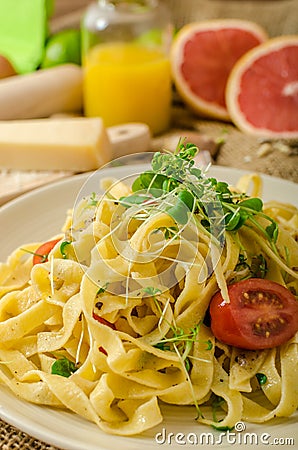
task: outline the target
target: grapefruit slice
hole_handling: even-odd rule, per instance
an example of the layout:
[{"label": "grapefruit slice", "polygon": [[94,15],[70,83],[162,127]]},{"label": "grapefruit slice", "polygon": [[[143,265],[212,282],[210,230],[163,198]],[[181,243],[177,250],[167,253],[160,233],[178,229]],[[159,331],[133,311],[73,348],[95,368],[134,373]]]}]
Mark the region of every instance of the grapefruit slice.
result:
[{"label": "grapefruit slice", "polygon": [[247,51],[265,41],[268,37],[263,28],[253,22],[235,19],[218,19],[186,24],[177,34],[171,47],[171,65],[173,78],[177,91],[188,106],[196,113],[208,117],[226,120],[230,120],[225,101],[225,88],[230,71],[238,59]]},{"label": "grapefruit slice", "polygon": [[231,72],[226,89],[226,100],[228,109],[233,122],[243,131],[254,135],[277,138],[298,138],[298,35],[293,36],[282,36],[271,39],[256,48],[251,50],[238,61]]}]

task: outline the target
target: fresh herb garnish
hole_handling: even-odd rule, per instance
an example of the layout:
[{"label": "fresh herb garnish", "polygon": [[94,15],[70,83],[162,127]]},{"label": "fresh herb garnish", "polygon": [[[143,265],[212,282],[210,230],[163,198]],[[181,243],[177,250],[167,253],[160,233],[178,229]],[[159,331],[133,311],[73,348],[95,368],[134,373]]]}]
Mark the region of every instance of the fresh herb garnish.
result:
[{"label": "fresh herb garnish", "polygon": [[[174,345],[179,351],[179,355],[180,353],[184,362],[188,357],[192,349],[194,343],[197,339],[197,336],[199,331],[200,325],[196,325],[196,326],[190,329],[189,333],[185,333],[183,329],[176,326],[172,325],[170,326],[171,334],[169,337],[165,337],[159,341],[156,345],[160,348],[169,350],[173,351]],[[213,346],[211,341],[209,340],[206,342],[207,346],[207,350],[211,350]]]},{"label": "fresh herb garnish", "polygon": [[265,374],[261,373],[256,373],[256,377],[258,381],[261,386],[265,384],[267,381],[267,376]]},{"label": "fresh herb garnish", "polygon": [[267,262],[263,254],[259,254],[252,257],[250,270],[251,274],[252,277],[259,278],[265,278],[266,275],[268,270],[267,263]]},{"label": "fresh herb garnish", "polygon": [[40,263],[42,263],[47,262],[48,258],[48,253],[46,254],[40,254],[36,252],[32,251],[28,249],[22,248],[19,249],[23,251],[24,251],[24,252],[41,258]]},{"label": "fresh herb garnish", "polygon": [[212,402],[211,404],[212,408],[212,414],[213,420],[214,422],[218,422],[217,415],[218,409],[224,402],[224,401],[223,397],[214,395],[216,396],[215,397]]},{"label": "fresh herb garnish", "polygon": [[67,259],[68,256],[66,250],[67,246],[71,245],[71,241],[63,241],[60,246],[60,252],[63,258],[63,259]]},{"label": "fresh herb garnish", "polygon": [[98,204],[97,194],[94,191],[90,196],[89,200],[88,201],[88,205],[91,206],[97,206]]},{"label": "fresh herb garnish", "polygon": [[218,420],[217,416],[218,410],[225,401],[223,397],[215,395],[215,397],[212,402],[211,404],[212,410],[212,414],[213,420],[214,422],[219,424],[219,425],[216,425],[212,424],[211,426],[218,431],[232,431],[234,427],[225,426],[221,426],[220,427],[220,422],[223,420]]},{"label": "fresh herb garnish", "polygon": [[[207,177],[202,170],[194,165],[194,159],[199,149],[193,144],[180,141],[174,153],[166,152],[156,152],[153,157],[151,163],[152,170],[145,171],[136,178],[132,186],[133,194],[120,200],[127,207],[134,205],[141,205],[150,212],[149,208],[152,208],[152,200],[158,200],[158,211],[163,210],[172,216],[177,224],[185,225],[189,218],[189,213],[194,213],[197,223],[201,226],[216,239],[222,243],[224,230],[235,232],[243,226],[251,226],[258,229],[269,242],[273,250],[278,253],[275,245],[278,235],[278,224],[263,212],[263,201],[259,198],[248,198],[245,194],[231,191],[227,183],[219,181],[212,177]],[[268,224],[259,222],[258,217],[266,220]]]},{"label": "fresh herb garnish", "polygon": [[154,296],[161,293],[162,291],[158,288],[153,287],[151,286],[147,286],[149,287],[144,287],[142,290],[143,292],[149,296]]},{"label": "fresh herb garnish", "polygon": [[54,374],[62,376],[67,378],[74,373],[77,369],[76,364],[64,357],[60,359],[57,359],[52,365],[51,369],[51,373]]},{"label": "fresh herb garnish", "polygon": [[207,345],[206,350],[211,350],[213,348],[213,344],[211,340],[209,338],[206,342]]},{"label": "fresh herb garnish", "polygon": [[[201,323],[197,324],[186,333],[182,328],[174,324],[169,324],[170,331],[168,336],[166,336],[159,341],[154,347],[164,350],[173,351],[178,351],[181,358],[184,362],[186,367],[188,367],[188,372],[191,368],[190,360],[189,356],[191,352],[193,345],[197,340],[197,336],[200,329]],[[154,301],[161,318],[165,321],[164,312],[160,303],[156,295],[162,293],[158,288],[150,287],[146,287],[142,290],[154,299]],[[207,346],[206,349],[210,351],[213,347],[213,343],[210,339],[205,342]]]},{"label": "fresh herb garnish", "polygon": [[[160,316],[160,320],[164,320],[168,322],[169,328],[168,336],[163,337],[160,341],[155,344],[154,347],[163,351],[171,351],[176,353],[181,363],[187,380],[193,393],[194,403],[199,417],[203,417],[202,413],[196,399],[191,381],[190,374],[192,367],[191,359],[194,357],[191,354],[194,343],[198,341],[197,337],[200,329],[201,323],[190,329],[187,334],[182,328],[177,326],[175,323],[169,323],[165,317],[165,309],[168,307],[172,307],[167,302],[165,306],[158,300],[157,295],[161,293],[161,289],[150,286],[143,288],[143,292],[149,296],[152,297]],[[205,342],[207,345],[207,350],[210,350],[214,347],[210,339]]]},{"label": "fresh herb garnish", "polygon": [[237,271],[241,271],[246,269],[250,269],[250,267],[247,261],[247,257],[244,254],[240,253],[238,259],[237,265],[235,266],[235,270]]},{"label": "fresh herb garnish", "polygon": [[133,205],[145,204],[151,201],[152,201],[152,196],[150,196],[141,192],[135,194],[125,197],[121,197],[119,200],[121,205],[127,208],[131,207]]},{"label": "fresh herb garnish", "polygon": [[189,357],[186,357],[184,360],[184,362],[185,368],[187,372],[191,372],[190,371],[192,367],[192,365]]},{"label": "fresh herb garnish", "polygon": [[154,347],[164,351],[171,351],[171,349],[170,345],[166,345],[166,343],[164,342],[158,342],[158,343],[154,345]]},{"label": "fresh herb garnish", "polygon": [[178,235],[179,231],[177,227],[162,227],[158,229],[158,230],[162,231],[166,240],[170,239],[174,239],[178,238],[179,234]]},{"label": "fresh herb garnish", "polygon": [[107,281],[104,285],[99,288],[96,294],[96,298],[106,291],[107,288],[109,283]]},{"label": "fresh herb garnish", "polygon": [[212,428],[213,428],[218,431],[231,431],[235,428],[234,427],[224,426],[217,425],[219,426],[217,426],[213,424],[211,424]]},{"label": "fresh herb garnish", "polygon": [[[241,274],[241,280],[247,279],[252,277],[255,278],[260,278],[264,279],[268,271],[267,262],[263,254],[253,255],[249,265],[247,258],[244,254],[239,254],[238,262],[235,267],[235,271]],[[239,280],[239,277],[234,277],[234,281]]]}]

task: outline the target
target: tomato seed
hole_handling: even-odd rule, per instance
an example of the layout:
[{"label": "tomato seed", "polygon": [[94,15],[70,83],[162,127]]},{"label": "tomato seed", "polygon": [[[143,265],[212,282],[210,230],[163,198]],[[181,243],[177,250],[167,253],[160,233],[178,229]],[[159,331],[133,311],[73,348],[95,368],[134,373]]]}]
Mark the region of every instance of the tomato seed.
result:
[{"label": "tomato seed", "polygon": [[264,338],[269,338],[270,335],[275,335],[279,333],[285,327],[286,323],[286,322],[283,318],[276,316],[265,317],[259,317],[255,323],[252,326],[253,333],[256,335],[266,337]]},{"label": "tomato seed", "polygon": [[265,307],[270,305],[272,308],[272,306],[277,309],[281,309],[283,308],[283,304],[281,300],[276,294],[269,292],[264,292],[252,290],[251,291],[247,291],[242,294],[242,297],[241,302],[243,307],[247,307],[255,305],[259,306],[263,306]]}]

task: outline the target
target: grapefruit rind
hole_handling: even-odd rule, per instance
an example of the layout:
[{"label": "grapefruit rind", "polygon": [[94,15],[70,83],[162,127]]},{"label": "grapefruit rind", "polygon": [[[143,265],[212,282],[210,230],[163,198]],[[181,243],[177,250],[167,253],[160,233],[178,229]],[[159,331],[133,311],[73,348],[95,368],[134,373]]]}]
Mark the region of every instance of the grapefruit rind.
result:
[{"label": "grapefruit rind", "polygon": [[[285,130],[283,131],[275,131],[268,128],[257,127],[253,125],[248,121],[246,116],[240,107],[238,100],[240,92],[240,85],[242,76],[251,65],[258,59],[269,52],[274,52],[286,46],[298,46],[298,35],[289,35],[285,36],[279,36],[271,39],[250,50],[237,61],[230,74],[227,82],[226,91],[226,102],[228,111],[232,121],[240,130],[248,134],[261,137],[278,138],[298,138],[298,129],[294,131]],[[297,93],[298,91],[298,78],[297,80]]]},{"label": "grapefruit rind", "polygon": [[268,35],[264,29],[256,23],[239,19],[216,19],[199,22],[190,23],[183,26],[176,36],[172,45],[170,58],[171,64],[172,75],[177,92],[180,96],[193,112],[204,117],[208,117],[227,121],[231,120],[228,110],[217,103],[207,101],[193,93],[183,76],[180,68],[183,61],[183,57],[184,47],[186,43],[194,33],[206,30],[235,29],[244,30],[250,32],[262,43],[268,39]]}]

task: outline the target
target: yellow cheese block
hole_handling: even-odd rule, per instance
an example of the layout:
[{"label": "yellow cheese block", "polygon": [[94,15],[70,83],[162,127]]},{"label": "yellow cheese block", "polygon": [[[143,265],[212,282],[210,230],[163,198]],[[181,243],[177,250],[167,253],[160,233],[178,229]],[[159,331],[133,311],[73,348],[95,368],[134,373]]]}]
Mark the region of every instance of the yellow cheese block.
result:
[{"label": "yellow cheese block", "polygon": [[23,120],[13,121],[0,121],[0,168],[24,170],[55,170],[86,171],[96,169],[112,159],[112,148],[101,118],[88,118],[78,117],[76,118]]}]

